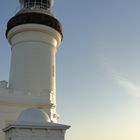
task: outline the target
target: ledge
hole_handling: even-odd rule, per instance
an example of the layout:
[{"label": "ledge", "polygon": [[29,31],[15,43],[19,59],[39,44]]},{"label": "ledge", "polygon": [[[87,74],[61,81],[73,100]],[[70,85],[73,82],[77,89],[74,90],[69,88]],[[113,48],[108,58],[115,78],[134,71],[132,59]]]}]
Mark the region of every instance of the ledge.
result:
[{"label": "ledge", "polygon": [[0,89],[0,105],[6,104],[9,105],[14,106],[14,105],[18,106],[16,105],[23,106],[34,106],[47,107],[45,106],[50,107],[50,106],[53,107],[54,105],[55,104],[50,104],[50,101],[46,99],[48,99],[48,98],[47,94],[45,97],[45,95],[41,96],[37,95],[39,96],[33,95],[29,95],[22,92],[17,91],[13,91],[10,89]]},{"label": "ledge", "polygon": [[26,129],[42,129],[53,130],[57,130],[64,131],[70,128],[70,126],[68,125],[66,125],[55,123],[50,122],[46,123],[41,123],[43,124],[39,123],[35,123],[23,122],[23,125],[22,123],[20,124],[14,124],[10,125],[3,129],[3,133],[4,132],[8,131],[13,128]]}]

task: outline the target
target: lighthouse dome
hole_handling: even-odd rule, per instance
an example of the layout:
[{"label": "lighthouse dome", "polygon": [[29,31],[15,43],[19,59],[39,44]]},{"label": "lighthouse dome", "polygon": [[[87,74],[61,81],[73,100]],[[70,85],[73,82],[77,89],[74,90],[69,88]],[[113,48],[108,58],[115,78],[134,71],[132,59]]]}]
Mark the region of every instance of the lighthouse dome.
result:
[{"label": "lighthouse dome", "polygon": [[25,110],[19,115],[19,116],[17,120],[16,119],[16,124],[20,124],[33,123],[45,123],[50,122],[50,121],[49,117],[46,112],[40,109],[34,108],[30,108]]}]

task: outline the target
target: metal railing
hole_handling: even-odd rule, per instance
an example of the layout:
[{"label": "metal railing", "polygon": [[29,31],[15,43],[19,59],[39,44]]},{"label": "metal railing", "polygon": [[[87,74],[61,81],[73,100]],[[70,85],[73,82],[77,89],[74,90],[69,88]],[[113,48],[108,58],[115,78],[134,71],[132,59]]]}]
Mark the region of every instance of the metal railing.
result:
[{"label": "metal railing", "polygon": [[45,9],[45,10],[49,9],[49,7],[47,3],[38,2],[34,1],[36,2],[31,2],[29,1],[24,3],[24,8],[34,8]]}]

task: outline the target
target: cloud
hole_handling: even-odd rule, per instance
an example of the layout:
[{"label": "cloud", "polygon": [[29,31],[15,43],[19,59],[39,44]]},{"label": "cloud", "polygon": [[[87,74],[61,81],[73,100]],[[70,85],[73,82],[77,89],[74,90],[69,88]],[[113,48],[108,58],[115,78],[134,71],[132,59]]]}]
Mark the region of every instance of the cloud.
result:
[{"label": "cloud", "polygon": [[112,75],[115,77],[113,79],[116,81],[118,85],[119,85],[129,91],[128,92],[128,93],[137,97],[140,97],[140,86],[138,85],[134,82],[128,79],[123,76]]},{"label": "cloud", "polygon": [[109,62],[106,57],[102,57],[102,64],[103,64],[105,69],[108,71],[112,78],[117,84],[129,92],[127,93],[137,97],[140,97],[140,85],[138,85],[133,81],[128,78],[126,78],[123,74],[119,72],[115,69],[113,67]]}]

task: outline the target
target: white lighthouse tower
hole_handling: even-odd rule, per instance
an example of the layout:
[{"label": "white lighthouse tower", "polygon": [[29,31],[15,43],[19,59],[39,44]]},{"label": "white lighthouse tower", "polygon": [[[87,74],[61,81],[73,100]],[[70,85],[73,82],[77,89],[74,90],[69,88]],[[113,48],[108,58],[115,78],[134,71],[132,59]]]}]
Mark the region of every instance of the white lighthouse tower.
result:
[{"label": "white lighthouse tower", "polygon": [[[52,0],[20,0],[21,10],[13,18],[9,20],[6,34],[9,41],[11,45],[12,54],[11,61],[11,67],[10,71],[9,88],[15,91],[22,95],[27,95],[31,97],[31,98],[36,97],[40,97],[45,100],[45,108],[52,122],[56,122],[57,119],[56,108],[56,53],[57,49],[61,43],[62,37],[61,23],[53,16],[51,12]],[[38,107],[41,107],[39,103],[43,104],[41,99],[38,103]],[[33,102],[29,100],[28,102]]]},{"label": "white lighthouse tower", "polygon": [[[11,46],[11,64],[10,71],[9,84],[5,81],[0,81],[0,127],[3,128],[10,123],[13,123],[18,117],[21,112],[26,109],[30,108],[34,108],[33,110],[29,109],[32,113],[35,108],[36,109],[40,109],[41,111],[37,111],[38,116],[42,110],[44,111],[47,117],[47,122],[53,123],[57,123],[58,116],[56,112],[56,52],[61,43],[63,36],[61,27],[61,23],[54,17],[52,12],[53,0],[19,0],[20,4],[20,9],[16,15],[9,20],[7,27],[6,36]],[[0,139],[4,137],[1,131],[0,135]],[[26,116],[26,110],[22,116]],[[24,119],[21,117],[26,123],[26,117]],[[27,119],[27,122],[30,124],[29,119]],[[23,123],[19,118],[18,121]]]}]

